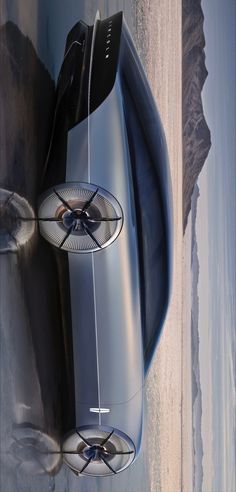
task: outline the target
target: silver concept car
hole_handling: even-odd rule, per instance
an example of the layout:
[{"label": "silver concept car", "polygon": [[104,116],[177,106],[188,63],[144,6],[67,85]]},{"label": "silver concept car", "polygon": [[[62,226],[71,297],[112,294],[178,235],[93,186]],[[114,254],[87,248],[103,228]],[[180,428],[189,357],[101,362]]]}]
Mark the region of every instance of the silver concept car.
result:
[{"label": "silver concept car", "polygon": [[70,364],[70,381],[67,402],[71,409],[62,449],[65,463],[77,474],[104,476],[122,471],[134,461],[140,452],[143,423],[143,391],[145,380],[163,325],[169,301],[172,265],[172,197],[166,143],[161,122],[147,80],[121,12],[103,21],[97,16],[93,27],[79,21],[68,34],[63,62],[58,80],[54,122],[46,165],[38,215],[41,235],[54,246],[62,289],[63,321]]}]

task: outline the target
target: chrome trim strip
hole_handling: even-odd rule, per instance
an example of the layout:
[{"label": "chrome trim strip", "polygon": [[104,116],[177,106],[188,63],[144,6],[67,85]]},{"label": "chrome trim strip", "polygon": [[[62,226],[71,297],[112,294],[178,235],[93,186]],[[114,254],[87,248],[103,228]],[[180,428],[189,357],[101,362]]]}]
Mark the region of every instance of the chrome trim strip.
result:
[{"label": "chrome trim strip", "polygon": [[97,376],[98,394],[98,404],[99,410],[98,414],[99,418],[99,425],[101,425],[101,401],[100,380],[99,364],[98,343],[98,330],[97,315],[96,294],[96,286],[94,260],[94,253],[92,251],[92,266],[93,286],[94,306],[94,313],[95,333],[96,353]]},{"label": "chrome trim strip", "polygon": [[[82,46],[82,42],[81,44],[80,42],[75,40],[75,41],[72,42],[65,54],[63,60],[62,65],[63,67],[63,64],[71,49],[74,44],[78,44],[78,45]],[[61,68],[62,70],[62,67]]]},{"label": "chrome trim strip", "polygon": [[110,409],[106,408],[91,408],[89,409],[91,413],[99,413],[103,414],[110,413]]}]

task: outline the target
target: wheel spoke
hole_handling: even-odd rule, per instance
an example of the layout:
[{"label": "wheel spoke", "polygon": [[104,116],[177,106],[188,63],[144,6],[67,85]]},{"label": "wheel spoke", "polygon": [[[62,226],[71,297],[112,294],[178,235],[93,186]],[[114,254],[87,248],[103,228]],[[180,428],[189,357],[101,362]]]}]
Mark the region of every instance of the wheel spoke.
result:
[{"label": "wheel spoke", "polygon": [[105,445],[113,434],[114,432],[114,428],[108,435],[100,444],[101,447]]},{"label": "wheel spoke", "polygon": [[121,220],[121,217],[111,218],[107,218],[103,217],[99,218],[98,218],[87,217],[83,218],[83,220],[94,223],[104,222],[108,222]]},{"label": "wheel spoke", "polygon": [[134,453],[134,451],[130,451],[124,452],[120,451],[119,453],[119,451],[115,452],[110,452],[106,450],[103,451],[103,452],[108,455],[130,455]]},{"label": "wheel spoke", "polygon": [[63,220],[60,218],[36,218],[36,220],[41,221],[56,222],[61,222],[62,224]]},{"label": "wheel spoke", "polygon": [[94,192],[90,198],[85,204],[82,209],[82,213],[83,212],[88,209],[90,205],[94,199],[98,192],[98,187],[95,192]]},{"label": "wheel spoke", "polygon": [[85,464],[81,470],[80,470],[79,474],[82,474],[87,467],[90,463],[92,459],[92,457],[90,457]]},{"label": "wheel spoke", "polygon": [[74,451],[70,451],[64,450],[59,454],[66,454],[75,455],[79,456],[84,457],[84,454],[82,452]]},{"label": "wheel spoke", "polygon": [[39,217],[28,218],[17,216],[17,219],[24,221],[40,221],[57,222],[62,222],[64,221],[60,218],[37,218]]},{"label": "wheel spoke", "polygon": [[100,249],[101,249],[101,246],[95,237],[92,233],[87,225],[82,221],[81,222],[81,223],[83,230],[87,233]]},{"label": "wheel spoke", "polygon": [[93,445],[81,434],[80,433],[76,428],[76,432],[80,438],[81,438],[84,443],[91,447]]},{"label": "wheel spoke", "polygon": [[63,248],[62,247],[69,236],[73,230],[74,225],[72,223],[72,225],[68,230],[65,236],[59,246],[59,248]]},{"label": "wheel spoke", "polygon": [[112,472],[112,473],[117,474],[117,473],[112,467],[109,463],[104,457],[105,456],[100,455],[100,458],[104,463]]},{"label": "wheel spoke", "polygon": [[55,188],[53,190],[56,195],[59,199],[65,206],[68,209],[73,212],[74,211],[67,201],[65,200],[64,199],[58,192],[57,192]]},{"label": "wheel spoke", "polygon": [[75,450],[76,451],[68,450],[63,450],[59,451],[40,451],[39,450],[40,454],[51,455],[58,455],[56,454],[61,455],[66,454],[75,455],[84,456],[83,453],[80,453]]}]

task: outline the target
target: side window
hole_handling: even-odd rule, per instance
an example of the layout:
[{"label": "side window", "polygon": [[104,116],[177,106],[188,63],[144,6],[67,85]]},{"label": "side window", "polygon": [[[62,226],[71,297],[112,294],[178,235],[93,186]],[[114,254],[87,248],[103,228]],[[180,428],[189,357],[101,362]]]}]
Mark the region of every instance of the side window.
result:
[{"label": "side window", "polygon": [[171,270],[170,253],[170,236],[169,231],[170,223],[171,195],[169,187],[169,178],[167,174],[168,164],[168,158],[162,126],[144,73],[132,44],[129,33],[125,31],[122,37],[122,43],[120,67],[121,79],[124,97],[124,108],[134,186],[134,192],[136,207],[136,217],[140,266],[141,284],[143,336],[145,353],[145,365],[147,370],[162,328],[169,300]]}]

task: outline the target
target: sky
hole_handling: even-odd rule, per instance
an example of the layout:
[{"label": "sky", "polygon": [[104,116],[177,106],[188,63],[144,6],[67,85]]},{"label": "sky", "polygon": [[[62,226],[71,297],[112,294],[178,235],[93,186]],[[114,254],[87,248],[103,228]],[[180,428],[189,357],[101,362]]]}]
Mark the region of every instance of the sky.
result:
[{"label": "sky", "polygon": [[200,369],[203,400],[203,424],[202,428],[204,449],[203,466],[204,471],[203,490],[218,492],[233,492],[235,488],[235,359],[236,293],[236,219],[235,215],[236,205],[236,56],[236,4],[234,0],[203,0],[202,5],[205,18],[204,27],[206,42],[206,66],[209,73],[203,91],[203,102],[205,117],[211,132],[212,146],[203,170],[199,178],[200,196],[198,205],[197,234],[200,267],[199,292]]}]

